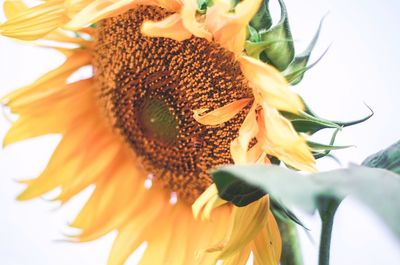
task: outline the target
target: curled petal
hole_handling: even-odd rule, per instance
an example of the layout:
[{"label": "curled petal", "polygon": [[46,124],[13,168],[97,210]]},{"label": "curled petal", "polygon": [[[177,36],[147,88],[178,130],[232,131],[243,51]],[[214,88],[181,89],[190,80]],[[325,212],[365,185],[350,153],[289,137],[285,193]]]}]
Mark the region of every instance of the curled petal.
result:
[{"label": "curled petal", "polygon": [[207,30],[203,24],[198,22],[196,18],[197,6],[197,1],[195,0],[183,0],[183,4],[180,14],[181,12],[182,21],[185,28],[189,31],[195,36],[201,38],[205,38],[210,41],[211,41],[212,37],[212,34],[208,31]]},{"label": "curled petal", "polygon": [[265,164],[271,164],[270,160],[268,159],[267,154],[263,148],[261,143],[257,143],[247,151],[247,163],[255,163],[260,164],[258,163]]},{"label": "curled petal", "polygon": [[174,14],[162,20],[157,22],[149,21],[144,22],[142,26],[141,30],[143,34],[152,37],[161,37],[170,38],[178,41],[182,41],[191,37],[192,33],[187,30],[184,26],[181,18],[179,14]]},{"label": "curled petal", "polygon": [[218,195],[218,191],[216,186],[214,183],[207,188],[193,204],[192,207],[192,211],[195,219],[199,219],[197,218],[199,217],[201,212],[210,200],[217,195]]},{"label": "curled petal", "polygon": [[253,102],[253,105],[246,117],[238,132],[239,136],[231,142],[230,149],[232,158],[236,164],[248,163],[249,162],[247,157],[248,147],[252,139],[257,135],[258,131],[258,126],[256,116],[256,112],[257,104]]},{"label": "curled petal", "polygon": [[260,101],[268,102],[269,105],[280,110],[296,113],[300,110],[304,108],[304,106],[299,96],[290,90],[287,82],[283,76],[275,68],[256,59],[246,56],[241,56],[239,60],[242,72],[249,81],[251,85],[255,88],[255,97],[260,97]]},{"label": "curled petal", "polygon": [[217,125],[225,122],[231,119],[243,109],[252,99],[246,98],[245,99],[241,99],[228,104],[222,107],[209,112],[203,115],[202,114],[207,111],[207,109],[203,109],[193,110],[194,114],[193,116],[196,121],[204,125]]}]

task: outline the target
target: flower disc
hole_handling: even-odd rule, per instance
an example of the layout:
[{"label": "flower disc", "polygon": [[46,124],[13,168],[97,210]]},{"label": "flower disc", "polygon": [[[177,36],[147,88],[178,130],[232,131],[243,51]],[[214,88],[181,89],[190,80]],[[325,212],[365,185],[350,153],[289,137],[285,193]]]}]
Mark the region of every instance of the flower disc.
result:
[{"label": "flower disc", "polygon": [[178,199],[191,203],[212,183],[207,171],[215,166],[232,163],[230,152],[230,143],[236,136],[247,111],[247,107],[232,119],[220,125],[210,126],[199,124],[193,117],[193,110],[204,108],[211,110],[218,108],[239,99],[251,97],[251,91],[233,54],[213,42],[194,37],[184,41],[143,36],[140,31],[142,23],[147,20],[158,21],[166,17],[169,13],[161,8],[140,6],[117,17],[105,19],[98,27],[94,60],[95,76],[100,88],[98,98],[110,122],[141,160],[146,170],[154,175],[156,180],[168,189],[178,194]]}]

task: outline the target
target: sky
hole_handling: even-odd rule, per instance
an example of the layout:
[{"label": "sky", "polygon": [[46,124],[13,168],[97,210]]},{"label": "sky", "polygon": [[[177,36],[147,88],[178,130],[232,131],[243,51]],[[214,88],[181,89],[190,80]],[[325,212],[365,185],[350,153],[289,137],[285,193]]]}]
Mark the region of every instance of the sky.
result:
[{"label": "sky", "polygon": [[[374,116],[363,124],[344,129],[339,135],[337,143],[354,147],[334,153],[345,167],[350,162],[359,163],[367,156],[397,141],[400,135],[400,126],[397,120],[400,113],[400,91],[397,86],[400,57],[400,39],[398,33],[400,2],[396,0],[375,1],[369,0],[286,0],[287,7],[297,50],[301,52],[315,33],[321,18],[327,14],[318,44],[310,61],[314,61],[330,46],[329,51],[319,63],[307,73],[302,83],[294,88],[306,101],[316,113],[325,118],[336,120],[353,120],[370,114],[366,104],[374,110]],[[74,264],[97,265],[105,264],[115,233],[94,242],[76,244],[64,242],[64,234],[74,233],[66,227],[89,195],[89,189],[60,209],[57,203],[48,201],[49,196],[27,202],[16,202],[15,198],[24,187],[15,181],[40,174],[59,139],[58,135],[39,138],[16,144],[0,151],[0,257],[0,263],[7,265],[27,265]],[[397,264],[400,259],[400,243],[377,217],[356,201],[350,198],[342,203],[335,218],[331,255],[332,265],[361,264],[365,265],[386,264]],[[0,37],[0,96],[21,86],[28,84],[47,71],[58,66],[64,58],[54,51],[29,46]],[[298,212],[303,221],[311,230],[309,236],[300,231],[306,265],[316,265],[319,227],[319,218]],[[319,169],[324,170],[340,167],[333,159],[320,162]],[[10,123],[0,114],[0,140],[4,137]],[[315,140],[327,141],[329,133],[316,134]],[[130,258],[128,265],[136,264],[139,253]],[[276,10],[275,0],[270,0]],[[278,11],[274,17],[278,20]],[[88,74],[82,71],[81,76]],[[4,16],[0,14],[1,21]]]}]

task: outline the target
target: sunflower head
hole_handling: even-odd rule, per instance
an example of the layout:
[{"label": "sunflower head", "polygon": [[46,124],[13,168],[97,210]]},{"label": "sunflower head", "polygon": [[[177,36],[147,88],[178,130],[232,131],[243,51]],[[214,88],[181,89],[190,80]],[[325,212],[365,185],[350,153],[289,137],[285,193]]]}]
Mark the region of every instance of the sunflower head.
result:
[{"label": "sunflower head", "polygon": [[[275,221],[269,210],[268,196],[246,209],[239,210],[219,199],[209,173],[210,169],[226,164],[257,163],[269,164],[272,158],[300,170],[313,171],[315,161],[304,135],[298,133],[288,115],[302,115],[305,106],[299,96],[290,89],[288,81],[281,72],[299,70],[290,41],[275,39],[280,31],[291,37],[287,25],[286,12],[282,2],[282,20],[277,26],[271,27],[269,12],[264,0],[229,1],[163,0],[124,0],[118,1],[96,0],[81,0],[73,1],[51,0],[29,8],[19,1],[5,0],[5,10],[8,20],[0,26],[1,34],[43,45],[42,40],[73,44],[73,49],[55,47],[67,56],[65,63],[28,86],[7,95],[2,101],[20,117],[10,130],[5,140],[7,144],[47,133],[61,133],[63,137],[46,170],[36,179],[29,181],[27,189],[20,195],[20,199],[30,199],[61,186],[61,194],[56,198],[64,202],[91,184],[95,185],[95,192],[72,225],[81,229],[78,240],[92,240],[117,228],[119,233],[110,258],[110,264],[121,264],[144,239],[150,243],[143,264],[192,264],[198,250],[219,242],[219,247],[208,249],[209,255],[198,257],[206,265],[220,259],[231,260],[231,264],[242,264],[253,250],[259,259],[268,258],[271,264],[277,264],[280,254],[280,241]],[[181,224],[179,235],[189,241],[186,252],[174,258],[172,254],[179,242],[170,238],[175,221]],[[93,65],[93,77],[70,83],[68,77],[84,65]],[[191,214],[191,204],[197,217],[202,211],[204,219],[211,218],[211,210],[217,207],[214,224],[198,222]],[[260,243],[274,241],[267,254],[261,254]],[[247,230],[251,220],[246,220],[244,228],[240,228],[247,214],[257,221],[257,225]],[[153,176],[153,188],[144,187],[143,183],[148,175]],[[171,193],[177,195],[178,203],[171,205],[168,198]],[[154,231],[150,228],[160,219],[166,221]],[[196,237],[186,238],[185,233],[196,228]],[[155,251],[160,249],[164,252],[150,261]],[[138,227],[142,229],[139,235],[133,236]],[[145,202],[149,204],[144,211],[142,206]],[[166,247],[165,242],[171,242],[171,247]]]}]

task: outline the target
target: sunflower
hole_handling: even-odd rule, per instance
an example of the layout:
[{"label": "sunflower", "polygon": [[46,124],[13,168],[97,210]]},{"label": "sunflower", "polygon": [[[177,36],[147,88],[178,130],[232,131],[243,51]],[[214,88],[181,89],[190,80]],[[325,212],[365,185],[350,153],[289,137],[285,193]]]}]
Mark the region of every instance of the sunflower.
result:
[{"label": "sunflower", "polygon": [[[20,200],[32,199],[57,188],[61,191],[54,199],[64,203],[92,184],[95,188],[91,196],[71,225],[81,231],[72,240],[87,241],[96,239],[114,230],[119,231],[109,255],[108,265],[123,264],[133,251],[143,242],[149,243],[140,264],[213,264],[220,260],[225,264],[245,264],[252,251],[255,264],[279,264],[281,243],[276,221],[269,209],[268,195],[245,207],[238,208],[220,199],[208,171],[223,164],[260,163],[269,164],[272,156],[299,170],[314,171],[314,159],[305,140],[281,113],[299,113],[304,107],[300,97],[291,91],[285,78],[272,66],[247,55],[244,49],[248,24],[258,11],[262,0],[244,0],[234,5],[231,1],[214,1],[201,11],[196,0],[47,0],[29,8],[20,0],[5,0],[4,11],[8,20],[0,26],[1,35],[56,49],[66,56],[65,62],[36,81],[5,96],[1,102],[19,117],[12,125],[4,140],[4,146],[29,138],[54,133],[61,134],[62,138],[44,171],[37,178],[24,181],[27,187],[19,196]],[[88,64],[94,68],[92,78],[71,82],[68,77]]]}]

